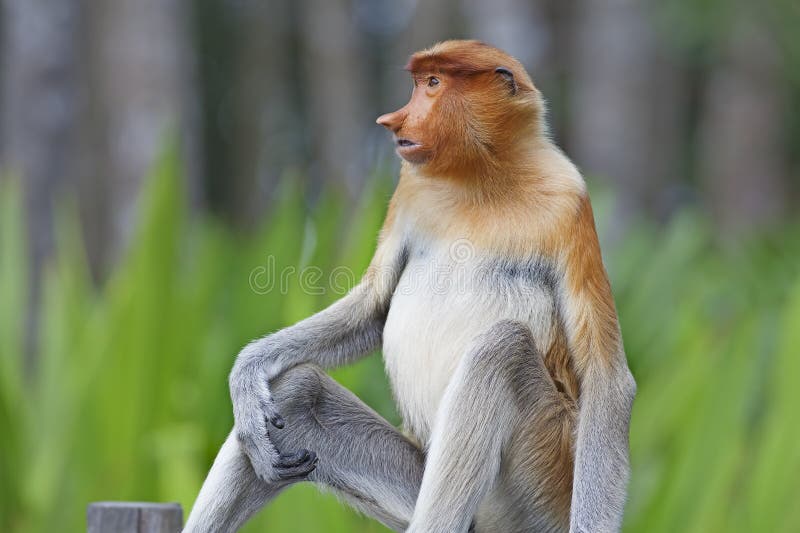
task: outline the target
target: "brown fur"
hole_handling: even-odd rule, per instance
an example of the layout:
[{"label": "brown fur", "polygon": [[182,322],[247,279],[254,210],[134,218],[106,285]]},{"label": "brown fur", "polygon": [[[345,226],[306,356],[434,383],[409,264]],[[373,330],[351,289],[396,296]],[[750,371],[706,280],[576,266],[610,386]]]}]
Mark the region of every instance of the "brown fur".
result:
[{"label": "brown fur", "polygon": [[[574,461],[574,435],[577,413],[576,404],[566,401],[555,391],[546,397],[539,399],[541,406],[521,425],[521,429],[513,438],[507,454],[508,459],[504,465],[505,473],[502,477],[508,483],[513,483],[518,487],[529,487],[529,493],[525,494],[527,500],[544,503],[543,507],[549,509],[554,523],[565,524],[569,523],[570,504],[572,492]],[[516,502],[521,509],[527,509],[526,501]]]},{"label": "brown fur", "polygon": [[592,210],[588,197],[583,196],[573,223],[569,225],[561,235],[564,252],[566,289],[575,303],[570,334],[570,341],[577,368],[584,370],[591,360],[599,358],[602,363],[612,363],[614,357],[621,353],[621,338],[613,296],[604,266],[595,228]]},{"label": "brown fur", "polygon": [[559,392],[565,396],[565,398],[576,404],[579,399],[579,385],[578,380],[570,355],[567,336],[562,323],[559,322],[555,328],[552,343],[544,357],[545,365],[554,381]]},{"label": "brown fur", "polygon": [[[491,179],[525,159],[519,152],[528,149],[514,141],[514,137],[532,128],[542,128],[543,122],[544,106],[540,95],[522,66],[517,60],[498,50],[476,41],[449,41],[413,55],[407,67],[415,80],[415,90],[408,105],[394,113],[382,116],[378,121],[393,130],[398,136],[421,142],[420,158],[412,161],[418,164],[424,162],[421,168],[425,173],[442,178],[471,183]],[[519,91],[515,94],[510,94],[507,82],[494,71],[498,67],[506,68],[514,74]],[[434,90],[425,86],[430,76],[438,76],[442,85]]]}]

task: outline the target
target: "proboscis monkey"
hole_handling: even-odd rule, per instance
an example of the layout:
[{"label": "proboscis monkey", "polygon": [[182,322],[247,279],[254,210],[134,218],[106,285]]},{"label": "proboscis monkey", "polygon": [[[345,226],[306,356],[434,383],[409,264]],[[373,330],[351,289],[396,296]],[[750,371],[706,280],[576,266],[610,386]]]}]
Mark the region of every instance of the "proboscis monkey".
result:
[{"label": "proboscis monkey", "polygon": [[[417,533],[566,531],[596,533],[620,529],[628,479],[628,427],[636,384],[627,366],[616,311],[602,259],[585,184],[578,170],[547,136],[542,97],[519,62],[502,51],[476,41],[447,41],[412,55],[407,67],[415,84],[409,104],[377,120],[392,132],[403,167],[370,268],[356,287],[336,304],[297,324],[254,341],[241,351],[229,379],[236,424],[214,463],[186,526],[186,532],[233,531],[285,487],[305,479],[333,490],[353,506],[395,530]],[[322,370],[351,362],[381,347],[405,431],[395,429]]]}]

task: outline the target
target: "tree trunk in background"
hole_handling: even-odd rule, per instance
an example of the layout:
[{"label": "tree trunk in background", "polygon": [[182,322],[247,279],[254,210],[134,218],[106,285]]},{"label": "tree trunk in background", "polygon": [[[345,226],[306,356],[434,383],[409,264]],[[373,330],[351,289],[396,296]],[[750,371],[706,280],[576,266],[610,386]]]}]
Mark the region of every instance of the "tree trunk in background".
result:
[{"label": "tree trunk in background", "polygon": [[781,71],[777,46],[768,31],[746,7],[741,8],[723,51],[723,57],[712,71],[706,90],[704,105],[705,112],[701,124],[701,176],[705,176],[705,186],[708,202],[724,233],[734,235],[749,229],[756,229],[777,221],[786,213],[786,162],[783,151],[784,139],[785,88],[781,82]]},{"label": "tree trunk in background", "polygon": [[569,5],[558,0],[550,0],[531,2],[524,0],[499,0],[495,3],[478,0],[464,0],[464,10],[470,29],[470,35],[489,44],[499,47],[520,60],[528,71],[534,83],[546,99],[548,106],[548,122],[557,141],[561,141],[562,125],[565,119],[567,103],[563,97],[564,63],[558,58],[567,55],[562,44],[572,38],[566,19],[570,16]]},{"label": "tree trunk in background", "polygon": [[93,91],[89,143],[96,151],[95,166],[87,170],[87,178],[82,184],[82,194],[102,198],[90,209],[91,225],[99,231],[89,239],[98,244],[92,255],[101,272],[123,251],[135,226],[139,193],[149,170],[173,133],[182,151],[191,203],[198,202],[196,139],[192,137],[197,121],[198,106],[193,90],[193,62],[188,34],[188,7],[184,0],[89,0],[89,23],[86,43]]},{"label": "tree trunk in background", "polygon": [[400,160],[395,154],[388,132],[382,127],[374,124],[374,120],[381,114],[396,110],[407,103],[411,94],[412,82],[404,67],[413,52],[429,47],[439,41],[460,36],[454,30],[459,27],[460,10],[460,0],[419,1],[415,0],[384,0],[376,2],[360,2],[360,24],[373,40],[365,53],[371,55],[373,70],[375,74],[374,83],[370,84],[372,106],[370,115],[364,119],[368,136],[367,149],[370,157],[369,168],[395,169],[394,176]]},{"label": "tree trunk in background", "polygon": [[229,188],[227,212],[238,227],[250,227],[259,220],[286,166],[297,154],[296,132],[292,129],[298,122],[291,89],[292,72],[291,49],[292,39],[288,0],[265,2],[261,0],[250,0],[235,6],[240,36],[232,60],[235,64],[232,92],[232,119],[231,174],[223,178]]},{"label": "tree trunk in background", "polygon": [[664,161],[660,158],[665,142],[674,146],[677,133],[673,125],[660,121],[659,109],[675,110],[674,103],[675,92],[670,84],[660,85],[655,81],[665,82],[654,75],[660,63],[651,22],[647,18],[644,4],[635,0],[614,0],[607,2],[580,0],[575,7],[573,65],[571,124],[568,134],[571,154],[587,176],[599,178],[611,185],[616,199],[613,219],[614,227],[610,228],[612,239],[621,236],[634,215],[646,210],[661,187],[666,174],[671,174],[669,149],[665,150]]},{"label": "tree trunk in background", "polygon": [[78,118],[81,103],[77,36],[80,17],[78,0],[4,0],[3,5],[3,41],[1,47],[3,77],[0,136],[0,172],[9,170],[22,177],[31,257],[28,351],[34,354],[33,337],[40,293],[40,274],[43,263],[53,250],[53,204],[76,179],[76,160],[73,156],[77,148]]},{"label": "tree trunk in background", "polygon": [[306,124],[310,133],[314,164],[310,173],[316,185],[327,182],[343,186],[352,199],[359,197],[366,175],[364,156],[364,127],[370,119],[365,113],[365,85],[369,80],[361,51],[350,3],[346,0],[304,0],[301,5],[301,29],[305,78],[301,86],[307,97],[308,114]]},{"label": "tree trunk in background", "polygon": [[407,21],[407,25],[392,40],[393,44],[388,51],[389,55],[387,63],[386,89],[383,96],[388,100],[382,103],[385,112],[394,111],[407,102],[411,95],[412,83],[409,74],[403,69],[412,53],[427,48],[440,41],[461,36],[452,34],[456,27],[458,8],[457,2],[450,0],[438,0],[436,1],[419,1],[414,5],[410,6],[413,12]]},{"label": "tree trunk in background", "polygon": [[197,47],[199,88],[204,106],[202,145],[203,168],[209,207],[242,231],[250,228],[261,219],[278,182],[289,164],[303,160],[301,134],[303,123],[297,88],[296,31],[295,8],[291,0],[238,0],[198,0],[194,2],[195,28],[195,43]]},{"label": "tree trunk in background", "polygon": [[78,0],[65,0],[53,3],[47,0],[5,0],[2,57],[4,75],[2,93],[2,123],[0,133],[0,160],[4,169],[18,173],[24,181],[31,249],[35,267],[52,251],[52,203],[76,178],[74,155],[80,99],[79,95],[78,52],[77,40],[79,15]]},{"label": "tree trunk in background", "polygon": [[497,0],[490,2],[478,0],[464,0],[464,12],[470,27],[470,36],[502,49],[518,59],[527,69],[536,83],[537,76],[543,65],[553,37],[544,18],[543,2],[530,2],[526,0]]}]

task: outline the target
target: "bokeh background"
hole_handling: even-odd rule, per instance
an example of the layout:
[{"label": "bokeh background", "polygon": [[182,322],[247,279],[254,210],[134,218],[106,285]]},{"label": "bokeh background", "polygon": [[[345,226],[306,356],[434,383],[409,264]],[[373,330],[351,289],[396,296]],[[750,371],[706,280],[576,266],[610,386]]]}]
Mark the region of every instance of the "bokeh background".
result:
[{"label": "bokeh background", "polygon": [[[0,0],[0,530],[13,532],[82,531],[87,502],[108,499],[182,502],[187,512],[232,421],[226,378],[238,350],[249,340],[309,315],[338,297],[332,290],[311,291],[293,276],[282,290],[260,291],[252,283],[274,257],[277,272],[365,268],[399,167],[387,137],[373,119],[404,104],[412,86],[402,68],[410,52],[450,37],[479,38],[507,49],[525,64],[548,100],[552,136],[582,168],[592,191],[606,260],[616,295],[629,361],[639,385],[631,433],[633,472],[625,532],[800,531],[800,271],[800,4],[792,0],[491,0]],[[247,527],[246,531],[384,531],[310,486],[291,488]],[[375,356],[333,374],[393,422],[397,422],[380,358]]]}]

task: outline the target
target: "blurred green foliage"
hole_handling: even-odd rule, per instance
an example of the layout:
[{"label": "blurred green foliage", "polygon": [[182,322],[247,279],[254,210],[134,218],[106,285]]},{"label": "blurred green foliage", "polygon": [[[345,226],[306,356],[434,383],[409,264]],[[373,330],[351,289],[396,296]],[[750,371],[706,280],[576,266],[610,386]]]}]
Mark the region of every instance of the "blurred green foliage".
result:
[{"label": "blurred green foliage", "polygon": [[[91,284],[74,209],[65,204],[58,217],[58,253],[44,274],[43,304],[36,328],[39,350],[33,369],[23,365],[28,281],[20,191],[12,179],[0,182],[0,527],[9,532],[83,531],[86,503],[97,500],[180,501],[188,513],[206,472],[233,422],[226,378],[237,352],[247,341],[305,317],[338,297],[335,293],[308,294],[297,281],[262,295],[251,287],[251,274],[273,256],[278,270],[315,265],[328,274],[339,265],[361,272],[367,265],[391,190],[391,180],[376,178],[356,213],[349,213],[334,193],[322,194],[320,203],[310,212],[290,175],[285,180],[281,198],[260,229],[248,238],[237,235],[211,219],[193,220],[186,209],[176,159],[166,156],[154,171],[143,201],[139,227],[130,250],[101,290]],[[660,230],[643,224],[621,244],[606,249],[630,363],[640,385],[632,426],[633,475],[625,531],[800,531],[800,386],[800,284],[798,228],[725,249],[715,246],[700,217],[687,212]],[[333,498],[303,484],[288,491],[247,526],[245,531],[383,531],[382,527],[351,512]],[[379,358],[374,356],[333,375],[393,422],[398,422]],[[609,214],[599,194],[596,201],[600,226]]]}]

